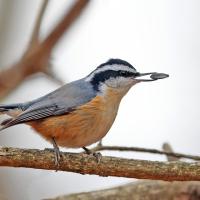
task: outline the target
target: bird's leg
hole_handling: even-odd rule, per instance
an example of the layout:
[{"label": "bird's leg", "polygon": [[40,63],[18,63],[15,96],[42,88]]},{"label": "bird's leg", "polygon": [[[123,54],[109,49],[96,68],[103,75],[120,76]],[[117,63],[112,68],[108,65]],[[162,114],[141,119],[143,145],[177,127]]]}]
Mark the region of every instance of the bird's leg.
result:
[{"label": "bird's leg", "polygon": [[58,168],[59,166],[59,162],[61,159],[61,155],[58,145],[57,145],[54,137],[52,137],[52,140],[51,138],[54,149],[55,159],[55,164]]},{"label": "bird's leg", "polygon": [[85,152],[85,153],[89,155],[92,154],[92,151],[85,147],[82,147],[82,148]]},{"label": "bird's leg", "polygon": [[100,152],[94,152],[89,149],[85,147],[82,147],[86,154],[91,155],[92,155],[97,159],[97,163],[100,163],[102,156]]}]

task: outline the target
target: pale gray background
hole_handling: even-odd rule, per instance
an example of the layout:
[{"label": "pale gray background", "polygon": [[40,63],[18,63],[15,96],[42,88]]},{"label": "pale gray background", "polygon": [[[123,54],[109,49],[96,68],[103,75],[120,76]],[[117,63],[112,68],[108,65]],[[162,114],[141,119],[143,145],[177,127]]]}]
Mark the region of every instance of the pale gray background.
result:
[{"label": "pale gray background", "polygon": [[[171,78],[150,83],[145,83],[135,86],[122,101],[118,116],[112,128],[104,139],[104,143],[111,145],[118,145],[161,148],[162,143],[168,141],[176,151],[199,155],[200,108],[199,107],[200,97],[199,93],[200,89],[200,17],[199,13],[200,5],[199,0],[118,0],[93,0],[84,15],[62,39],[53,53],[53,63],[55,71],[64,82],[71,81],[83,77],[101,63],[112,57],[125,59],[131,63],[141,72],[155,71],[169,73]],[[131,181],[130,179],[116,178],[103,178],[96,176],[83,176],[78,174],[49,171],[25,169],[0,168],[0,193],[4,195],[5,199],[14,200],[35,200],[69,193],[86,191],[108,187]],[[5,67],[17,60],[23,52],[29,39],[33,24],[41,2],[40,0],[29,1],[25,0],[0,0],[0,66]],[[0,145],[6,146],[34,148],[52,147],[26,125],[20,125],[1,132],[0,139]],[[58,87],[59,86],[46,79],[41,77],[27,82],[6,99],[4,103],[27,101],[40,96]],[[41,37],[44,37],[74,0],[51,0],[42,25]],[[108,153],[104,154],[144,159],[165,160],[165,157],[134,153]]]}]

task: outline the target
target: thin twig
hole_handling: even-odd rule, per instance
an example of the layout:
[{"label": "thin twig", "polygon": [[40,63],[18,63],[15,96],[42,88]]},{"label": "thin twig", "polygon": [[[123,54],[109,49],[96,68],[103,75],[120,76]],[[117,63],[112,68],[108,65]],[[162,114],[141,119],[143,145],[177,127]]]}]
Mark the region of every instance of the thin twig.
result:
[{"label": "thin twig", "polygon": [[169,181],[191,181],[193,180],[200,181],[200,163],[196,162],[191,163],[176,161],[178,162],[164,162],[152,161],[129,159],[103,156],[99,164],[96,159],[93,155],[89,155],[80,153],[62,153],[62,159],[59,164],[59,169],[55,166],[54,157],[54,152],[46,150],[27,149],[9,148],[0,148],[0,157],[0,166],[15,167],[20,167],[51,170],[65,171],[83,174],[93,174],[101,176],[111,176],[144,179],[164,180]]},{"label": "thin twig", "polygon": [[[173,153],[174,152],[170,144],[169,143],[164,143],[162,146],[162,150],[163,148],[164,152]],[[181,158],[173,157],[175,156],[165,155],[167,156],[167,160],[170,161],[177,161]]]},{"label": "thin twig", "polygon": [[112,151],[125,151],[142,152],[148,153],[159,154],[163,155],[172,156],[178,158],[185,158],[199,161],[200,160],[200,156],[197,156],[185,154],[180,153],[170,152],[154,149],[149,148],[133,147],[117,146],[98,145],[97,146],[91,149],[91,150],[95,152],[98,151],[107,151],[105,150]]}]

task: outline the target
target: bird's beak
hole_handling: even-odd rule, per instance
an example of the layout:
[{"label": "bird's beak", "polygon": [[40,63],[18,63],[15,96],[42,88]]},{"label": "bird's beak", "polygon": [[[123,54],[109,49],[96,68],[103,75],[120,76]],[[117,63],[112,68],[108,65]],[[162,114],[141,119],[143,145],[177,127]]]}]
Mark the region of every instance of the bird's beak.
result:
[{"label": "bird's beak", "polygon": [[154,81],[159,79],[163,79],[169,77],[169,75],[164,73],[151,72],[149,73],[139,73],[135,76],[134,77],[133,79],[138,81],[139,82],[143,82]]}]

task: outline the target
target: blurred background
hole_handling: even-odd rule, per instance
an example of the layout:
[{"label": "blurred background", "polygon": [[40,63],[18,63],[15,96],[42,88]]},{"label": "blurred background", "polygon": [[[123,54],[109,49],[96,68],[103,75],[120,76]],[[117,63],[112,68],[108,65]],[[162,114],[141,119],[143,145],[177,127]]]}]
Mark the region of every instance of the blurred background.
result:
[{"label": "blurred background", "polygon": [[[120,58],[128,61],[140,72],[147,72],[156,71],[170,74],[170,78],[150,83],[139,84],[130,91],[122,101],[117,118],[113,126],[102,142],[108,145],[135,146],[161,149],[163,142],[169,142],[175,151],[190,154],[199,154],[200,106],[200,81],[199,77],[200,71],[200,18],[199,14],[200,0],[139,0],[109,0],[105,1],[93,0],[89,4],[81,16],[61,39],[54,48],[51,57],[51,63],[55,74],[65,83],[84,77],[88,74],[97,66],[110,58]],[[114,186],[133,181],[133,179],[102,177],[50,171],[0,167],[0,189],[1,199],[18,200],[33,200],[53,197],[63,194],[95,190]],[[28,45],[35,21],[42,3],[41,0],[28,1],[24,0],[0,0],[0,66],[2,70],[19,60]],[[19,125],[0,132],[0,146],[43,149],[52,146],[37,135],[29,126]],[[0,103],[24,102],[41,96],[59,87],[59,85],[43,76],[35,76],[28,79]],[[40,38],[45,38],[76,0],[50,0],[43,19],[40,34]],[[154,160],[166,160],[165,157],[148,154],[135,153],[103,152],[102,155],[111,155],[134,158]],[[72,151],[69,149],[61,149],[65,151]]]}]

